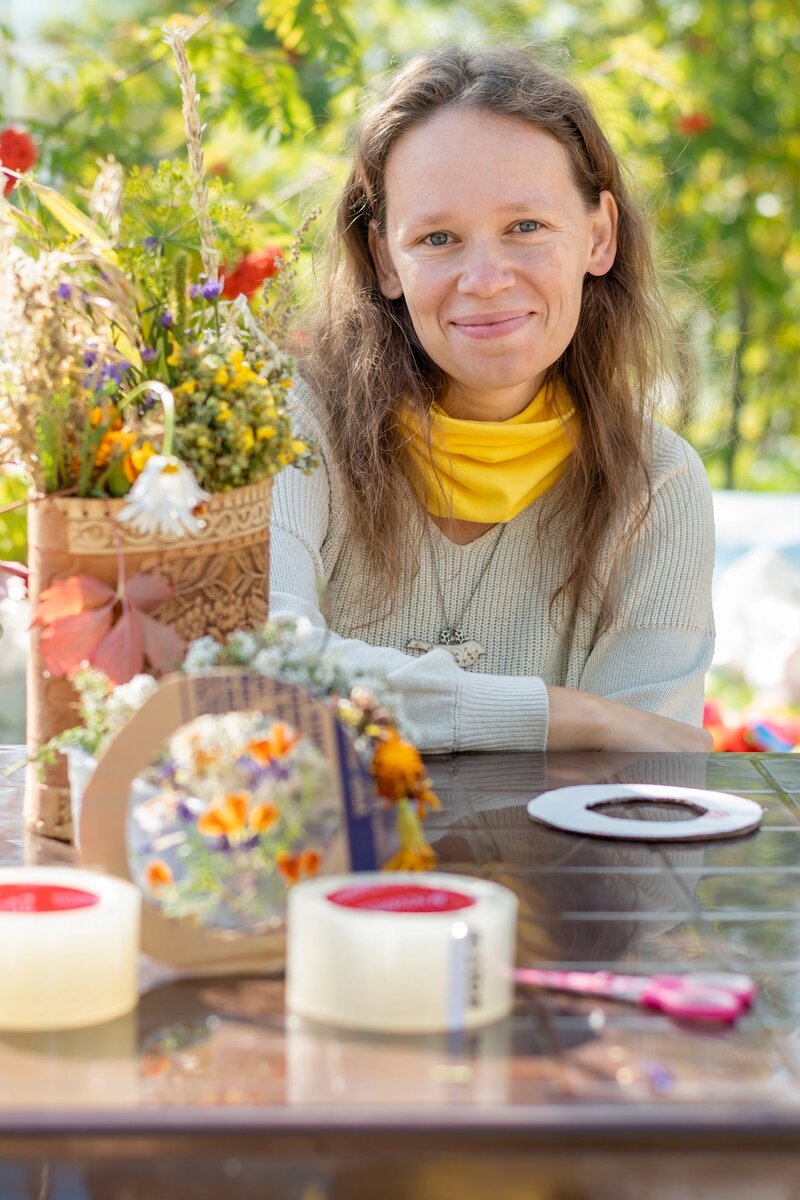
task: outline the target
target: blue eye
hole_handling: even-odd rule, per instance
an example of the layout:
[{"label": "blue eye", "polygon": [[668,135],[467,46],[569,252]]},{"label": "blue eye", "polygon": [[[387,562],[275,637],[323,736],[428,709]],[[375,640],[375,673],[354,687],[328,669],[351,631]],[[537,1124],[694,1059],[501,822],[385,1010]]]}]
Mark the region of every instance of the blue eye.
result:
[{"label": "blue eye", "polygon": [[517,227],[524,233],[532,232],[536,232],[541,226],[540,222],[533,220],[524,220],[517,223]]},{"label": "blue eye", "polygon": [[440,247],[446,245],[449,237],[449,235],[443,232],[439,231],[425,237],[425,241],[432,246]]}]

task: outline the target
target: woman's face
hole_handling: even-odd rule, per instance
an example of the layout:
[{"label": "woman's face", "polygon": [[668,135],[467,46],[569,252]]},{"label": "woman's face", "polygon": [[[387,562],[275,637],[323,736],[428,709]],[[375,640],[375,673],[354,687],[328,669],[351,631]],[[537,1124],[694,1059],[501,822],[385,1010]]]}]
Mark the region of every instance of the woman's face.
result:
[{"label": "woman's face", "polygon": [[474,110],[446,108],[400,137],[389,155],[386,172],[386,233],[371,232],[371,247],[381,289],[388,298],[404,298],[418,338],[428,355],[449,376],[450,386],[444,404],[449,414],[470,419],[503,420],[523,410],[538,390],[548,368],[559,358],[575,333],[580,310],[584,275],[604,275],[613,263],[616,246],[616,206],[612,195],[602,191],[597,209],[589,212],[572,178],[568,153],[560,143],[526,122]]}]

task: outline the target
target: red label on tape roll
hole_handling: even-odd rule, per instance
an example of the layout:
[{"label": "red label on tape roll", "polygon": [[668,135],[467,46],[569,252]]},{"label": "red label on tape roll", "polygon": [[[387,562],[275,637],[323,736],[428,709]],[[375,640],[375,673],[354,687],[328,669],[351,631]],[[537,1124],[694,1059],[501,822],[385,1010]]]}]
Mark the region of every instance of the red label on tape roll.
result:
[{"label": "red label on tape roll", "polygon": [[19,913],[45,913],[65,911],[93,906],[99,903],[100,897],[94,893],[64,885],[21,883],[0,884],[0,912]]},{"label": "red label on tape roll", "polygon": [[354,885],[329,893],[326,899],[340,906],[359,910],[405,913],[436,913],[457,911],[475,905],[475,899],[465,894],[447,889],[421,885],[388,883],[376,885]]}]

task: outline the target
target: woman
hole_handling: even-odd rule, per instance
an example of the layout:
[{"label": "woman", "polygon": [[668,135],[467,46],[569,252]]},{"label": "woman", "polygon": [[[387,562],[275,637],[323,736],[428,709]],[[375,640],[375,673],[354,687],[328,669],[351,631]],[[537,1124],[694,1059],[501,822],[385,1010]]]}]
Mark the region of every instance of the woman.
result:
[{"label": "woman", "polygon": [[582,93],[518,49],[448,50],[422,54],[396,75],[386,95],[361,119],[350,176],[339,204],[336,243],[323,316],[298,390],[297,426],[319,444],[324,464],[309,476],[284,471],[275,484],[270,613],[305,618],[338,642],[349,664],[390,683],[411,736],[428,752],[488,748],[705,751],[711,742],[700,728],[703,681],[714,647],[710,592],[714,540],[710,494],[701,462],[681,439],[645,418],[645,403],[669,377],[669,322],[656,285],[646,229],[628,194],[617,161]]}]

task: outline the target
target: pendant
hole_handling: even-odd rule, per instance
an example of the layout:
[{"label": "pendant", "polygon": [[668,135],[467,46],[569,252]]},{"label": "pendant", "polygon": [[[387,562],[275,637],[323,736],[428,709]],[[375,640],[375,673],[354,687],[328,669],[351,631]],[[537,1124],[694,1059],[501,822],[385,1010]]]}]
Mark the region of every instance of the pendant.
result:
[{"label": "pendant", "polygon": [[461,644],[467,640],[462,630],[455,626],[445,626],[439,631],[438,638],[439,645],[445,646]]},{"label": "pendant", "polygon": [[416,654],[424,654],[438,648],[443,648],[451,655],[457,665],[464,669],[468,669],[486,653],[485,649],[480,643],[473,641],[454,642],[449,644],[440,643],[436,644],[416,639],[410,639],[406,645],[406,652]]}]

